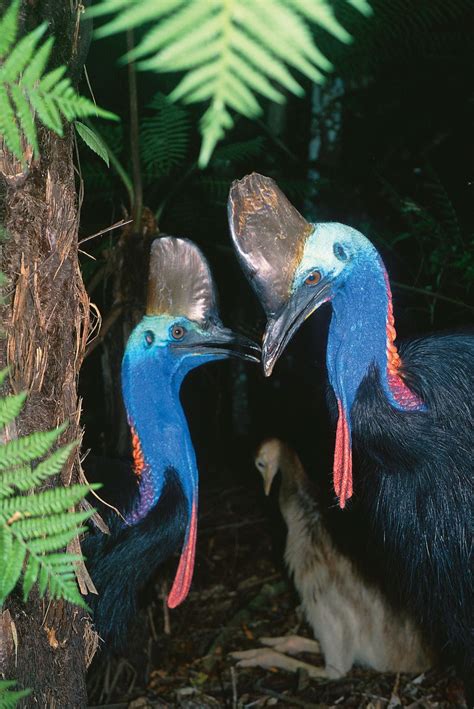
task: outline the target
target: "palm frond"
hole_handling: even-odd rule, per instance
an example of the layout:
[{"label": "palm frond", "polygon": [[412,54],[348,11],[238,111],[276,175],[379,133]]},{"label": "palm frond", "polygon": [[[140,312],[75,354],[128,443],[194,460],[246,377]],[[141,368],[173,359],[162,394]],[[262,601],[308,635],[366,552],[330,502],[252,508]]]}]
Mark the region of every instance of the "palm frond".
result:
[{"label": "palm frond", "polygon": [[7,147],[19,161],[23,161],[25,144],[31,146],[34,155],[38,156],[39,150],[35,120],[35,115],[42,124],[59,135],[63,135],[63,119],[69,122],[77,118],[93,115],[110,119],[116,119],[115,115],[98,107],[90,100],[77,94],[73,88],[69,78],[65,77],[66,67],[61,66],[51,71],[46,71],[54,40],[50,37],[44,43],[40,42],[47,29],[47,23],[42,24],[15,43],[18,30],[18,19],[19,1],[15,0],[0,19],[0,135],[4,140]]},{"label": "palm frond", "polygon": [[[202,144],[199,162],[201,167],[206,166],[216,145],[233,123],[231,110],[250,118],[255,118],[262,110],[256,95],[279,103],[285,100],[283,89],[300,96],[304,90],[290,72],[296,71],[316,82],[324,81],[324,72],[332,69],[331,63],[315,44],[310,29],[312,22],[345,43],[352,38],[335,17],[327,0],[217,0],[163,0],[159,3],[154,0],[105,0],[90,11],[93,17],[115,12],[116,17],[100,28],[96,34],[103,37],[150,21],[155,24],[138,45],[126,58],[130,61],[139,60],[141,68],[159,72],[186,71],[185,75],[171,95],[172,100],[181,100],[187,103],[210,102],[201,120]],[[371,9],[365,0],[344,0],[351,6],[367,14]]]}]

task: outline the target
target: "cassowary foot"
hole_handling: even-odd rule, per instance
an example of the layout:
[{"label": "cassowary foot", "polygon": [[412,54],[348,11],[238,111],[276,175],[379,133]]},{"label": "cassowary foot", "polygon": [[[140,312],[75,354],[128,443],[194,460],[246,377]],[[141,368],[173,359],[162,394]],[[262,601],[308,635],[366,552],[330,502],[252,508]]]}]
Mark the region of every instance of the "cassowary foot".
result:
[{"label": "cassowary foot", "polygon": [[310,639],[295,635],[288,635],[290,636],[273,637],[275,638],[265,637],[260,638],[260,642],[264,645],[271,647],[278,652],[291,655],[295,655],[303,652],[315,654],[321,654],[320,644],[315,640]]},{"label": "cassowary foot", "polygon": [[258,648],[252,650],[229,653],[233,659],[239,660],[236,666],[243,667],[260,667],[266,669],[276,668],[285,670],[294,673],[301,669],[306,671],[311,679],[328,678],[325,668],[317,667],[312,665],[290,657],[272,649],[262,648]]}]

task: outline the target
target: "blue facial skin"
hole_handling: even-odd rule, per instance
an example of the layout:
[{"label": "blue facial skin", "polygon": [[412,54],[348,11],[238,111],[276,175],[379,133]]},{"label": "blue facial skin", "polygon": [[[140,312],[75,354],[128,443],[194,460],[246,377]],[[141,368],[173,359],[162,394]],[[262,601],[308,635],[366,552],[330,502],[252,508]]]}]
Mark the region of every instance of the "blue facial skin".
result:
[{"label": "blue facial skin", "polygon": [[382,386],[390,403],[399,410],[406,410],[396,399],[389,384],[387,373],[387,318],[391,296],[386,272],[379,255],[369,240],[356,230],[338,223],[317,224],[306,243],[302,258],[294,277],[293,291],[316,288],[306,281],[309,275],[316,270],[321,274],[321,283],[330,281],[330,293],[327,298],[331,301],[333,311],[329,331],[327,351],[327,365],[330,382],[345,411],[350,412],[360,384],[372,364],[377,366]]},{"label": "blue facial skin", "polygon": [[[195,455],[185,415],[179,397],[180,387],[186,375],[194,368],[211,361],[226,358],[225,354],[210,353],[202,354],[197,350],[187,351],[173,347],[177,342],[185,342],[186,334],[198,334],[202,338],[211,337],[195,323],[185,318],[161,315],[157,316],[145,316],[132,333],[128,341],[122,364],[122,390],[129,423],[139,438],[146,467],[141,474],[139,490],[140,500],[128,521],[133,523],[144,517],[160,498],[166,469],[171,468],[177,471],[188,503],[189,512],[197,495],[198,475]],[[187,333],[179,340],[172,336],[181,334],[180,328],[184,328]]]}]

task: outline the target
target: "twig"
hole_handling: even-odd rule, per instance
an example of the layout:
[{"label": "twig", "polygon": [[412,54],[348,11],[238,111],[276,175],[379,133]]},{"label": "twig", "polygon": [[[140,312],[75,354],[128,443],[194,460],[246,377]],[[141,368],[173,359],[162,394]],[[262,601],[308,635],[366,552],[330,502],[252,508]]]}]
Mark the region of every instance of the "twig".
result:
[{"label": "twig", "polygon": [[132,219],[127,220],[123,219],[122,220],[102,230],[79,241],[79,245],[80,245],[86,242],[111,231],[131,223]]},{"label": "twig", "polygon": [[158,637],[155,626],[153,618],[152,606],[148,606],[147,611],[149,624],[150,626],[151,634],[152,638],[155,643],[158,641]]},{"label": "twig", "polygon": [[230,669],[232,689],[232,709],[238,709],[238,704],[237,681],[237,674],[234,666],[231,666]]},{"label": "twig", "polygon": [[262,586],[278,579],[281,579],[282,577],[281,573],[275,573],[268,576],[261,578],[255,579],[251,581],[245,580],[239,583],[237,587],[237,591],[247,591],[259,586]]},{"label": "twig", "polygon": [[450,303],[459,307],[465,308],[469,310],[474,311],[474,307],[469,305],[468,304],[449,297],[436,292],[425,289],[407,285],[399,282],[391,281],[391,284],[394,288],[408,291],[436,299],[445,301]]},{"label": "twig", "polygon": [[109,330],[111,329],[122,313],[124,308],[124,304],[117,304],[109,313],[107,317],[103,322],[100,332],[94,340],[89,345],[84,355],[84,359],[90,355],[95,350],[97,346],[101,344],[105,338]]},{"label": "twig", "polygon": [[262,679],[257,684],[258,691],[260,691],[267,695],[275,698],[286,704],[298,707],[302,707],[304,709],[326,709],[327,705],[321,704],[309,703],[298,699],[294,697],[289,697],[275,691],[262,686]]},{"label": "twig", "polygon": [[251,520],[246,520],[222,525],[210,526],[200,530],[201,535],[212,532],[244,527],[249,526],[255,525],[265,521],[265,518],[258,518]]},{"label": "twig", "polygon": [[[127,524],[126,520],[119,510],[101,497],[95,490],[91,489],[89,492],[105,506],[114,511],[121,519],[126,524]],[[110,530],[107,524],[102,519],[101,515],[96,511],[91,518],[101,531],[106,534],[110,534]],[[80,470],[80,482],[85,482],[86,484],[90,484],[81,465]],[[84,504],[85,509],[92,507],[85,499]],[[96,516],[101,520],[100,522],[96,521]]]},{"label": "twig", "polygon": [[171,629],[170,616],[169,609],[167,603],[168,590],[167,585],[167,581],[164,579],[161,585],[161,590],[163,613],[163,630],[164,634],[170,636],[171,634]]},{"label": "twig", "polygon": [[[143,206],[143,189],[140,162],[139,131],[138,99],[137,92],[137,80],[135,62],[129,60],[128,65],[129,95],[130,117],[130,142],[134,199],[132,206],[133,232],[136,234],[140,232],[141,219]],[[134,48],[134,31],[130,27],[127,31],[127,47],[128,53],[132,52]]]}]

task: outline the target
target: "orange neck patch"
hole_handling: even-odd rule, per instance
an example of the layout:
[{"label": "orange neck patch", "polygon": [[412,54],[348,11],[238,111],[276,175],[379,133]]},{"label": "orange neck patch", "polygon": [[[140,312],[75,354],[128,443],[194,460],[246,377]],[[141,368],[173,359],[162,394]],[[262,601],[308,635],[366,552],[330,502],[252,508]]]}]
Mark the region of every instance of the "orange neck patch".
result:
[{"label": "orange neck patch", "polygon": [[145,462],[142,449],[140,440],[134,428],[131,426],[132,445],[133,467],[136,476],[137,476],[139,479],[145,467]]}]

